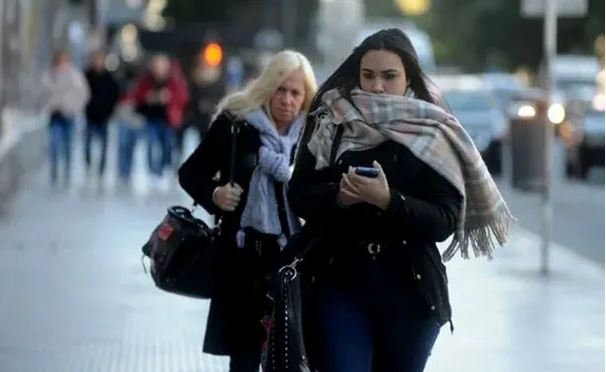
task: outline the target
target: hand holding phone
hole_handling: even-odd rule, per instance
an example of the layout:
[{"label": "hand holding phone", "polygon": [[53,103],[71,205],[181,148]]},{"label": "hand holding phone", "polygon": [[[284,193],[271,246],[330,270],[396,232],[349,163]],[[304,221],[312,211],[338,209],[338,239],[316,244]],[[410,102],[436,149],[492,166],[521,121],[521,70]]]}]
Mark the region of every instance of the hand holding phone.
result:
[{"label": "hand holding phone", "polygon": [[349,167],[349,171],[342,176],[340,187],[340,202],[342,205],[346,198],[352,202],[348,204],[354,204],[360,201],[370,204],[375,205],[384,210],[388,207],[391,194],[388,182],[380,164],[375,161],[372,167]]},{"label": "hand holding phone", "polygon": [[379,176],[380,172],[381,171],[377,168],[373,167],[355,167],[355,173],[358,175],[370,178],[375,178]]}]

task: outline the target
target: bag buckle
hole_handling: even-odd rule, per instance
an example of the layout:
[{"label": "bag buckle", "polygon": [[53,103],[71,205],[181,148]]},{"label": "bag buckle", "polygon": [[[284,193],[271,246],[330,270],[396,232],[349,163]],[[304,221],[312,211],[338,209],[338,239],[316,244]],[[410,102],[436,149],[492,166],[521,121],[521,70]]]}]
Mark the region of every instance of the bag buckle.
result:
[{"label": "bag buckle", "polygon": [[368,253],[372,256],[375,256],[379,254],[381,251],[381,245],[379,244],[374,243],[370,243],[367,245],[367,249]]}]

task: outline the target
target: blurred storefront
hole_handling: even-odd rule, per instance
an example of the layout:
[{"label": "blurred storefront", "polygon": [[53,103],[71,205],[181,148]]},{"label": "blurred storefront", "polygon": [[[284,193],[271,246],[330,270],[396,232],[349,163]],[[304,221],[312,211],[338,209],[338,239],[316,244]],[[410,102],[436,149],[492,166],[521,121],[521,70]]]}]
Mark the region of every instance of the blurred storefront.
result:
[{"label": "blurred storefront", "polygon": [[[13,110],[34,111],[40,109],[41,98],[39,84],[42,72],[48,67],[53,51],[66,46],[70,18],[69,5],[66,0],[2,0],[0,4],[0,107],[3,119],[7,111]],[[10,123],[2,122],[0,126],[0,136],[7,131]]]}]

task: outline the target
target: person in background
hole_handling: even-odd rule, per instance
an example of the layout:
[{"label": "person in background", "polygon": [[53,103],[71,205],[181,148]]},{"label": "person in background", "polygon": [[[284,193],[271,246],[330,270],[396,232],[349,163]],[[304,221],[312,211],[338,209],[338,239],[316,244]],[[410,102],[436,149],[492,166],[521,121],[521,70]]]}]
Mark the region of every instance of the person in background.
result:
[{"label": "person in background", "polygon": [[174,135],[175,128],[181,124],[185,105],[187,101],[187,92],[183,88],[180,79],[176,77],[171,68],[171,62],[167,56],[159,54],[152,57],[150,71],[142,76],[137,82],[134,88],[133,98],[136,111],[145,119],[145,129],[148,141],[148,164],[152,177],[153,186],[162,191],[167,191],[170,186],[170,180],[165,172],[172,164],[172,158]]},{"label": "person in background", "polygon": [[60,162],[63,158],[64,174],[64,185],[69,186],[71,179],[71,161],[73,133],[76,119],[82,112],[89,98],[90,94],[86,80],[81,71],[74,66],[68,53],[64,51],[59,51],[54,54],[51,67],[42,77],[43,100],[50,115],[49,131],[50,167],[50,181],[53,186],[57,184]]},{"label": "person in background", "polygon": [[184,144],[184,133],[187,128],[195,128],[201,141],[209,127],[212,116],[220,99],[226,94],[226,89],[220,66],[215,67],[209,66],[204,57],[204,50],[201,50],[196,56],[193,68],[189,77],[189,87],[190,99],[186,113],[186,126],[181,127],[177,132],[176,144],[177,154],[176,162],[180,163],[182,157]]},{"label": "person in background", "polygon": [[[315,76],[306,57],[296,51],[282,51],[274,56],[259,78],[247,88],[229,95],[218,104],[218,112],[199,146],[179,169],[179,181],[183,189],[210,214],[222,217],[221,234],[217,241],[218,247],[216,288],[211,301],[203,350],[207,353],[230,356],[229,372],[259,372],[262,346],[266,335],[261,323],[265,302],[265,274],[272,269],[289,237],[299,229],[301,223],[291,212],[286,197],[285,187],[291,175],[290,165],[294,159],[295,148],[309,105],[316,90]],[[236,135],[234,183],[229,184],[232,144],[232,131]],[[221,175],[219,180],[214,179],[217,172]]]},{"label": "person in background", "polygon": [[113,113],[119,98],[120,90],[118,83],[110,71],[105,68],[106,53],[103,51],[98,51],[93,55],[90,66],[85,73],[86,78],[90,92],[90,98],[85,110],[86,117],[85,138],[84,145],[86,173],[90,181],[92,177],[91,166],[91,161],[92,144],[95,137],[100,141],[101,149],[98,172],[99,181],[101,181],[104,175],[106,165],[108,136],[108,123]]},{"label": "person in background", "polygon": [[130,184],[133,160],[135,147],[143,132],[144,120],[135,110],[135,101],[133,95],[134,86],[137,79],[137,73],[139,66],[136,64],[123,64],[119,75],[120,93],[120,97],[116,108],[115,117],[118,127],[118,174],[121,187],[126,187]]}]

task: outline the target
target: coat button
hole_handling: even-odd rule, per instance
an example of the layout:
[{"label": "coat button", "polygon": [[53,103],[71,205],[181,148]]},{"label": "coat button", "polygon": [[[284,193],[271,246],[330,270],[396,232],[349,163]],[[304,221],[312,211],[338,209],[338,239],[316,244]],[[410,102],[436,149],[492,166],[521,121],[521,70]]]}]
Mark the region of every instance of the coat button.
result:
[{"label": "coat button", "polygon": [[419,274],[417,274],[416,277],[417,280],[420,280],[421,279],[421,275]]},{"label": "coat button", "polygon": [[435,311],[436,308],[433,304],[430,308],[431,311]]},{"label": "coat button", "polygon": [[343,164],[343,160],[342,159],[338,161],[338,165],[342,165]]},{"label": "coat button", "polygon": [[403,245],[407,245],[407,241],[405,240],[403,240],[402,243]]}]

